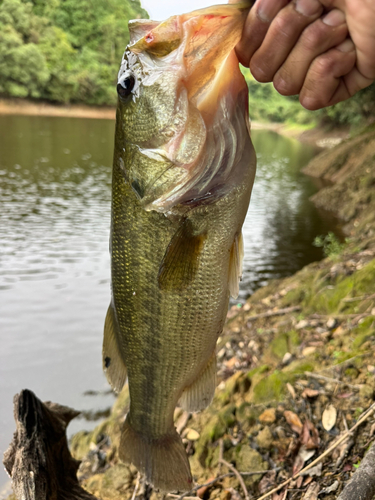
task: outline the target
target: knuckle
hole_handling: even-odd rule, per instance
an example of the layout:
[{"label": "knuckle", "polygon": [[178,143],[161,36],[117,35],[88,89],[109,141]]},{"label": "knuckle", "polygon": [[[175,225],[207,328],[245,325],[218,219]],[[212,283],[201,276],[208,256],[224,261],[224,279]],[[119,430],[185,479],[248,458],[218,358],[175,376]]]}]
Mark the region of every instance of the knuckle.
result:
[{"label": "knuckle", "polygon": [[306,28],[301,38],[301,43],[303,44],[304,48],[311,52],[316,51],[318,46],[324,41],[327,35],[326,31],[322,25],[324,23],[314,23]]},{"label": "knuckle", "polygon": [[332,56],[331,54],[327,53],[317,58],[314,63],[314,72],[319,76],[326,76],[330,74],[334,71],[335,65],[335,60]]},{"label": "knuckle", "polygon": [[250,63],[250,70],[254,78],[259,82],[263,83],[267,83],[272,81],[273,74],[272,71],[266,68],[257,57],[253,57],[253,58]]},{"label": "knuckle", "polygon": [[291,19],[290,16],[284,15],[279,15],[274,19],[272,28],[280,35],[283,37],[287,38],[294,32],[295,28],[294,24]]},{"label": "knuckle", "polygon": [[294,95],[299,92],[295,90],[294,85],[289,81],[278,75],[276,75],[273,81],[274,88],[276,89],[278,93],[284,96],[289,96]]}]

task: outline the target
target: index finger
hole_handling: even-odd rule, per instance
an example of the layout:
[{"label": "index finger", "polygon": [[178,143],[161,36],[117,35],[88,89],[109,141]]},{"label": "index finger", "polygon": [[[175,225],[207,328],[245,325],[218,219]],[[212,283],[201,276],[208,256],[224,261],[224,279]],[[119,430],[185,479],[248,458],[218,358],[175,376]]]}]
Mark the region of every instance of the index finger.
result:
[{"label": "index finger", "polygon": [[[237,55],[241,63],[248,68],[251,58],[261,45],[263,41],[271,23],[281,9],[285,7],[291,0],[257,0],[254,6],[250,11],[244,27],[241,40],[236,48]],[[230,0],[231,3],[237,3],[236,0]]]}]

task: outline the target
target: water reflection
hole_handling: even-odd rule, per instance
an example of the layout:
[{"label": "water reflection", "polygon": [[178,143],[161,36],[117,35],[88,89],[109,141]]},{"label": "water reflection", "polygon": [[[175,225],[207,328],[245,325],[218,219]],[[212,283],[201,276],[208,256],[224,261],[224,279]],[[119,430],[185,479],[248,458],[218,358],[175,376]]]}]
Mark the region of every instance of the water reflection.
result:
[{"label": "water reflection", "polygon": [[[8,446],[13,432],[12,396],[22,388],[31,388],[41,399],[57,401],[82,410],[100,410],[109,406],[113,399],[104,392],[108,387],[101,370],[101,341],[104,317],[110,296],[108,247],[111,168],[114,122],[82,119],[8,116],[0,118],[0,297],[0,340],[0,392],[2,404],[0,410],[0,454]],[[255,132],[253,138],[259,157],[259,168],[250,211],[244,229],[246,252],[244,280],[241,289],[241,299],[270,278],[288,275],[322,254],[310,244],[316,235],[327,232],[327,226],[307,200],[315,190],[310,181],[298,172],[313,154],[312,149],[269,132]],[[77,420],[70,427],[71,433],[90,424]],[[82,393],[92,389],[99,391],[100,396],[84,398]],[[1,473],[0,484],[5,481],[5,474]]]}]

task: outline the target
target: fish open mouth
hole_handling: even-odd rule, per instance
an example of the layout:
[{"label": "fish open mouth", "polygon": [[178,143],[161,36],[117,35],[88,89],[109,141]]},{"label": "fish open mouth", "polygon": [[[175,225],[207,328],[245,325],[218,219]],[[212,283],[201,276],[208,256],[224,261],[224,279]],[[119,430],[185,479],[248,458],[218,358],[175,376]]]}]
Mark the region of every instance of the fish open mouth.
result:
[{"label": "fish open mouth", "polygon": [[[139,151],[145,156],[157,158],[167,163],[156,177],[151,178],[145,187],[141,202],[145,210],[153,210],[165,213],[182,204],[196,204],[203,199],[205,203],[224,195],[233,187],[233,183],[242,181],[239,167],[248,137],[248,89],[240,70],[234,48],[240,38],[245,18],[252,2],[247,1],[237,4],[221,5],[195,11],[189,14],[172,17],[161,23],[145,20],[131,21],[130,26],[131,40],[127,51],[130,58],[135,57],[142,67],[146,76],[143,84],[151,86],[166,70],[174,74],[176,83],[175,92],[179,97],[175,111],[176,115],[186,108],[183,122],[163,145],[156,148],[145,144],[139,145]],[[171,169],[175,169],[177,175],[172,180]]]}]

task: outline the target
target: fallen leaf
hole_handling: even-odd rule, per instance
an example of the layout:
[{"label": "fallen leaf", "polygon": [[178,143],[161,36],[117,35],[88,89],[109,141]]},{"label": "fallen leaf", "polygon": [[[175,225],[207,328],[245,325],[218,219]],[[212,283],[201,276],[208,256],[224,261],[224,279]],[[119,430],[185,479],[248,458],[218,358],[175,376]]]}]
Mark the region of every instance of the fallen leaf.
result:
[{"label": "fallen leaf", "polygon": [[319,495],[323,494],[327,494],[331,493],[336,492],[339,487],[340,484],[338,480],[336,480],[331,486],[327,487],[320,491]]},{"label": "fallen leaf", "polygon": [[294,399],[296,399],[296,394],[295,390],[291,384],[289,383],[286,384],[286,385],[289,392],[293,398]]},{"label": "fallen leaf", "polygon": [[[313,480],[314,479],[310,476],[306,478],[303,483],[303,487],[305,487],[309,485]],[[302,477],[301,475],[300,477]]]},{"label": "fallen leaf", "polygon": [[270,424],[274,423],[276,420],[276,410],[273,408],[271,408],[266,410],[259,416],[259,420],[261,423]]},{"label": "fallen leaf", "polygon": [[322,424],[325,430],[328,431],[332,430],[336,423],[337,419],[337,412],[336,408],[332,405],[329,405],[324,411],[322,417]]},{"label": "fallen leaf", "polygon": [[260,494],[262,495],[274,487],[276,480],[276,471],[271,471],[266,474],[259,483],[258,488]]},{"label": "fallen leaf", "polygon": [[318,396],[319,396],[320,392],[317,390],[312,389],[308,388],[305,388],[302,394],[303,399],[304,398],[314,398]]},{"label": "fallen leaf", "polygon": [[303,425],[301,421],[297,415],[294,412],[287,410],[285,411],[284,412],[284,416],[288,424],[289,424],[293,431],[300,435],[301,434],[303,429]]},{"label": "fallen leaf", "polygon": [[302,355],[305,357],[307,357],[315,353],[316,351],[316,347],[312,346],[308,346],[302,350]]},{"label": "fallen leaf", "polygon": [[303,498],[305,500],[317,500],[318,498],[318,494],[320,487],[318,483],[314,482],[310,484]]},{"label": "fallen leaf", "polygon": [[185,437],[189,440],[193,441],[197,441],[199,439],[200,435],[196,430],[192,429],[187,429],[187,432]]},{"label": "fallen leaf", "polygon": [[337,396],[336,397],[340,399],[347,399],[352,397],[354,393],[352,392],[346,392],[348,393],[343,393],[337,394]]},{"label": "fallen leaf", "polygon": [[293,473],[292,471],[293,476],[294,476],[300,472],[303,469],[305,461],[304,460],[302,456],[298,454],[293,464]]},{"label": "fallen leaf", "polygon": [[319,435],[318,431],[312,422],[308,420],[306,420],[303,426],[303,432],[302,430],[301,440],[302,444],[307,448],[305,449],[315,449],[319,447],[320,441]]},{"label": "fallen leaf", "polygon": [[324,464],[320,463],[315,466],[309,469],[301,474],[302,476],[319,477],[322,475],[322,469],[323,465]]},{"label": "fallen leaf", "polygon": [[275,493],[273,495],[272,500],[285,500],[287,496],[288,492],[288,490],[285,490],[279,494]]},{"label": "fallen leaf", "polygon": [[315,455],[316,451],[316,450],[311,449],[307,449],[303,446],[302,445],[299,452],[299,457],[300,455],[303,460],[305,462],[306,462]]}]

